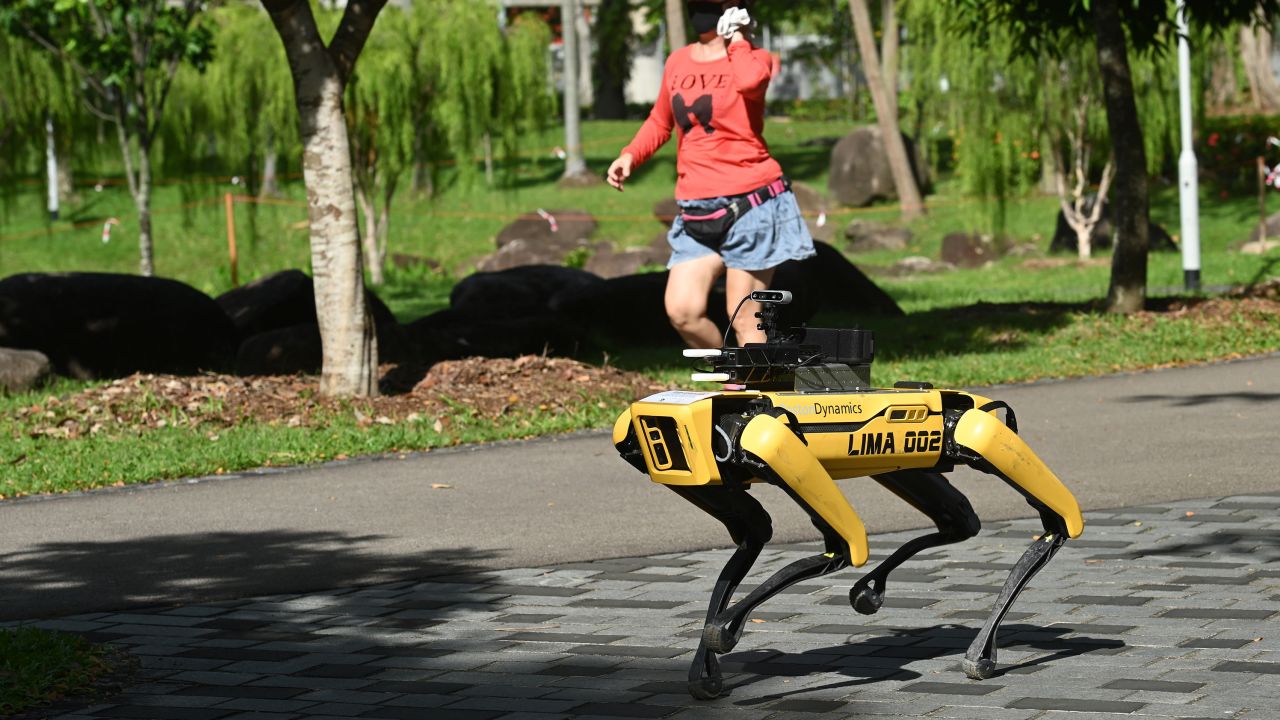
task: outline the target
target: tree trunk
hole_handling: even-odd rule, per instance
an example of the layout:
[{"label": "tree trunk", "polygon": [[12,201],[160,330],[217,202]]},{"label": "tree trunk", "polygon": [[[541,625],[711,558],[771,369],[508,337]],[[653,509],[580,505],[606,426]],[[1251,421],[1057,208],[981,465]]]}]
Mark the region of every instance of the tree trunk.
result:
[{"label": "tree trunk", "polygon": [[850,0],[850,7],[863,68],[872,97],[891,172],[899,198],[902,219],[909,222],[924,215],[923,201],[913,173],[899,127],[897,105],[890,103],[891,95],[887,90],[885,80],[881,73],[880,62],[866,0]]},{"label": "tree trunk", "polygon": [[1241,27],[1240,32],[1240,42],[1241,58],[1250,89],[1250,94],[1254,110],[1265,113],[1272,113],[1280,108],[1280,85],[1277,81],[1272,68],[1272,37],[1269,29],[1261,25]]},{"label": "tree trunk", "polygon": [[378,256],[378,227],[376,209],[372,200],[372,190],[357,183],[355,197],[360,206],[360,210],[364,220],[364,231],[361,235],[361,242],[364,254],[364,263],[368,268],[371,285],[381,285],[384,281],[383,271]]},{"label": "tree trunk", "polygon": [[1115,214],[1116,238],[1112,261],[1111,280],[1106,303],[1108,312],[1131,313],[1144,308],[1147,279],[1149,211],[1146,158],[1142,130],[1138,117],[1127,54],[1127,46],[1116,0],[1094,0],[1092,12],[1097,41],[1097,55],[1103,82],[1108,125],[1115,156]]},{"label": "tree trunk", "polygon": [[366,308],[363,279],[363,264],[357,224],[349,143],[342,102],[344,84],[383,4],[382,0],[349,0],[341,23],[327,49],[323,43],[307,0],[263,0],[286,50],[293,77],[304,151],[302,168],[307,190],[311,253],[317,317],[322,340],[323,365],[320,386],[321,395],[376,396],[377,347],[374,323]]},{"label": "tree trunk", "polygon": [[135,199],[138,215],[139,225],[140,271],[143,276],[154,276],[153,242],[150,209],[152,185],[149,143],[145,138],[140,141],[137,163],[138,167],[137,193]]},{"label": "tree trunk", "polygon": [[273,134],[268,131],[267,139],[264,147],[261,186],[259,190],[259,197],[274,197],[279,195],[278,172],[278,165],[279,151]]},{"label": "tree trunk", "polygon": [[685,5],[684,0],[666,0],[665,4],[666,10],[666,19],[668,43],[671,52],[686,45],[688,41],[686,26]]},{"label": "tree trunk", "polygon": [[898,109],[899,28],[896,15],[895,0],[882,0],[882,21],[883,27],[881,57],[883,68],[883,83],[889,108]]},{"label": "tree trunk", "polygon": [[577,25],[576,18],[579,13],[579,6],[577,0],[561,0],[564,61],[564,99],[565,139],[567,156],[565,170],[560,182],[573,184],[585,181],[589,172],[586,164],[582,146],[580,121],[581,111],[579,91]]},{"label": "tree trunk", "polygon": [[579,97],[580,105],[590,107],[594,105],[594,84],[592,54],[592,29],[582,9],[581,0],[575,0],[576,10],[576,34],[578,50]]},{"label": "tree trunk", "polygon": [[625,0],[603,0],[598,8],[596,23],[597,50],[594,62],[595,68],[593,76],[595,81],[593,115],[597,119],[626,119],[625,85],[627,80],[631,53],[630,48],[631,26],[629,3]]},{"label": "tree trunk", "polygon": [[1218,39],[1209,46],[1208,51],[1210,58],[1210,78],[1208,86],[1205,88],[1207,109],[1212,112],[1223,112],[1238,105],[1235,56],[1228,52],[1222,40]]}]

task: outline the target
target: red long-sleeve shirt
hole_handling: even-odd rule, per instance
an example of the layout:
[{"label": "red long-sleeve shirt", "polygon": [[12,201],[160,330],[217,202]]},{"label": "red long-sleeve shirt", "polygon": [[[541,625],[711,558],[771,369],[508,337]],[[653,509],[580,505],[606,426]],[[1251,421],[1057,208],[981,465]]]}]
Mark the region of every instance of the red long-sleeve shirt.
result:
[{"label": "red long-sleeve shirt", "polygon": [[621,152],[633,154],[635,168],[647,160],[669,139],[674,128],[678,134],[676,199],[685,200],[744,194],[778,179],[782,174],[781,166],[771,157],[763,136],[765,95],[773,70],[773,59],[766,50],[753,48],[747,41],[731,42],[724,58],[707,62],[694,61],[690,46],[673,51],[665,64],[662,87],[654,108],[632,141]]}]

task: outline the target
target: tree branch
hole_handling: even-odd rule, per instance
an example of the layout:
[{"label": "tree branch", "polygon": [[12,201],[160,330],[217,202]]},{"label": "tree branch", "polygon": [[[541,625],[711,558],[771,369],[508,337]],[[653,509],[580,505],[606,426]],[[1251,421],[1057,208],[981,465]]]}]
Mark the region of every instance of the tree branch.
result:
[{"label": "tree branch", "polygon": [[328,46],[330,56],[337,70],[339,79],[344,86],[371,31],[377,16],[385,4],[387,0],[349,0],[339,27]]}]

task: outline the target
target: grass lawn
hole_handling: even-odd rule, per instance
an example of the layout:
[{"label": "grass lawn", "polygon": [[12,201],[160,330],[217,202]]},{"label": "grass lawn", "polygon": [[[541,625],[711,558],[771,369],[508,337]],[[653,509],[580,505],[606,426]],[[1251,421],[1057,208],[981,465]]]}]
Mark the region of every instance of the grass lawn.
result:
[{"label": "grass lawn", "polygon": [[[910,226],[915,238],[905,251],[871,253],[853,258],[909,313],[905,318],[819,317],[814,325],[860,324],[877,332],[876,380],[884,385],[903,378],[961,386],[1087,375],[1280,351],[1280,303],[1269,299],[1174,300],[1183,282],[1178,254],[1153,254],[1148,284],[1162,311],[1117,318],[1100,313],[1095,304],[1108,290],[1109,256],[1087,264],[1006,258],[983,269],[897,277],[878,273],[908,255],[937,256],[945,233],[989,229],[990,208],[958,194],[948,180],[929,199],[930,215]],[[287,464],[607,426],[628,398],[585,388],[576,411],[495,419],[461,413],[447,433],[429,423],[380,425],[360,421],[374,410],[356,405],[334,409],[324,422],[300,427],[247,421],[228,427],[115,427],[73,438],[34,434],[33,406],[52,413],[50,399],[69,398],[86,384],[65,382],[36,393],[0,398],[0,497],[240,470],[266,464]],[[675,152],[668,146],[633,178],[624,194],[607,187],[567,190],[554,187],[561,164],[550,152],[562,139],[552,131],[529,139],[524,157],[504,167],[510,186],[496,191],[446,174],[434,201],[401,194],[392,213],[391,252],[430,258],[441,268],[391,269],[387,284],[376,290],[403,322],[447,306],[449,291],[472,260],[493,250],[493,236],[515,216],[542,207],[588,209],[600,221],[596,237],[628,246],[646,244],[664,230],[652,216],[652,205],[670,194]],[[134,273],[137,259],[131,202],[121,186],[81,187],[82,203],[51,225],[42,215],[42,186],[37,184],[0,202],[0,276],[27,271],[87,270]],[[222,193],[237,190],[227,182],[209,181],[162,185],[156,196],[156,271],[215,295],[229,288]],[[1258,221],[1256,198],[1212,197],[1207,189],[1201,204],[1204,285],[1250,285],[1280,275],[1280,251],[1256,257],[1231,251]],[[300,205],[238,205],[236,215],[242,281],[309,262],[304,209]],[[829,146],[812,141],[837,136],[847,128],[831,123],[774,121],[769,126],[770,145],[792,177],[825,191]],[[641,372],[661,383],[686,384],[688,368],[674,348],[598,349],[582,361],[611,365]],[[1032,196],[1009,204],[1004,232],[1046,248],[1053,230],[1057,199]],[[632,122],[587,122],[583,127],[589,164],[601,173],[638,125]],[[1178,223],[1176,188],[1154,189],[1152,218],[1176,234]],[[893,224],[898,220],[895,206],[837,210],[829,218],[841,228],[855,217]],[[105,245],[101,240],[102,221],[110,216],[124,220]],[[286,197],[301,202],[304,188],[296,181],[285,186]]]},{"label": "grass lawn", "polygon": [[44,706],[72,695],[81,695],[92,688],[95,681],[112,670],[107,647],[90,643],[78,635],[27,627],[0,629],[0,716],[6,717]]}]

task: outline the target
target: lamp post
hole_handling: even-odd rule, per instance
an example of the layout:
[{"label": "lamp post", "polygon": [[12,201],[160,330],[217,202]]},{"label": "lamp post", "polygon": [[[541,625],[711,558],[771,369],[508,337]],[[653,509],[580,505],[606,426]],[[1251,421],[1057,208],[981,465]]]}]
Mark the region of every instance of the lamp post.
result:
[{"label": "lamp post", "polygon": [[1197,162],[1192,145],[1192,114],[1190,80],[1190,55],[1185,0],[1177,0],[1177,17],[1181,141],[1182,147],[1179,160],[1179,188],[1181,231],[1181,248],[1185,290],[1193,292],[1200,290],[1200,253]]}]

